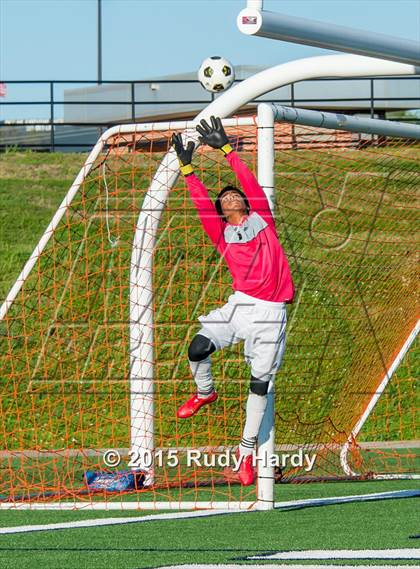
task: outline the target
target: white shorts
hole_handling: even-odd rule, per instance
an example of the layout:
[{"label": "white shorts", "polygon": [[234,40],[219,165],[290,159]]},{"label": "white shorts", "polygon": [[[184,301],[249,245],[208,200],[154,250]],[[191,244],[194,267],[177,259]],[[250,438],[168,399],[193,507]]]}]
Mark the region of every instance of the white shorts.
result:
[{"label": "white shorts", "polygon": [[199,316],[198,320],[203,324],[198,333],[212,340],[218,350],[244,340],[244,356],[253,376],[259,378],[268,374],[273,374],[280,368],[285,348],[287,315],[285,303],[271,302],[258,299],[237,291],[229,297],[227,303],[220,308],[213,310],[208,314]]}]

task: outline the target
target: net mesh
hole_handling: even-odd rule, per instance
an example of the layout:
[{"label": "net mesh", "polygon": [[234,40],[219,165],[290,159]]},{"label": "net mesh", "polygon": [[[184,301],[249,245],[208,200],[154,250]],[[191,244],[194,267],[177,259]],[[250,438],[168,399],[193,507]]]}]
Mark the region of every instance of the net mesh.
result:
[{"label": "net mesh", "polygon": [[[187,354],[188,346],[200,326],[196,317],[224,304],[232,291],[230,274],[202,228],[182,177],[170,191],[160,222],[154,254],[154,399],[155,447],[163,453],[155,462],[155,482],[152,487],[116,496],[105,492],[92,492],[85,484],[84,471],[107,470],[103,460],[105,449],[117,449],[123,459],[118,469],[128,468],[130,440],[129,300],[130,262],[134,233],[143,198],[162,158],[169,148],[172,131],[154,131],[133,135],[119,135],[110,140],[80,188],[0,326],[1,406],[1,499],[5,501],[129,499],[153,501],[206,500],[255,500],[255,487],[242,488],[221,463],[188,464],[187,449],[202,449],[209,460],[239,444],[250,375],[239,344],[213,354],[212,359],[219,400],[188,421],[176,419],[176,409],[194,390]],[[416,256],[413,229],[418,218],[415,199],[419,181],[420,146],[409,140],[391,139],[283,124],[275,127],[275,173],[276,225],[291,267],[297,291],[294,304],[288,307],[288,341],[283,366],[276,378],[276,446],[281,452],[298,446],[317,455],[313,469],[288,465],[275,473],[283,482],[343,477],[339,452],[416,322]],[[416,447],[415,416],[413,389],[418,348],[413,344],[348,454],[350,468],[364,476],[380,473],[413,473]],[[224,185],[236,183],[225,159],[207,147],[194,156],[194,166],[213,199]],[[256,166],[256,126],[227,128],[235,149],[255,172]],[[177,455],[175,467],[168,459],[169,449]]]},{"label": "net mesh", "polygon": [[[319,476],[333,476],[338,455],[331,452],[335,444],[340,447],[358,421],[418,319],[416,292],[418,277],[415,240],[412,233],[419,219],[416,198],[420,174],[417,165],[419,146],[412,141],[340,132],[324,133],[286,124],[276,136],[277,146],[281,150],[277,160],[275,185],[278,198],[277,222],[283,233],[298,291],[289,323],[287,354],[278,387],[277,437],[279,441],[303,445],[309,441],[317,443]],[[401,473],[414,472],[415,446],[415,401],[413,394],[416,346],[410,350],[399,371],[386,388],[383,400],[360,434],[363,448],[353,442],[348,459],[352,469],[365,475],[396,470]],[[370,442],[388,441],[390,452],[368,450]],[[399,441],[406,441],[406,449],[391,450]]]}]

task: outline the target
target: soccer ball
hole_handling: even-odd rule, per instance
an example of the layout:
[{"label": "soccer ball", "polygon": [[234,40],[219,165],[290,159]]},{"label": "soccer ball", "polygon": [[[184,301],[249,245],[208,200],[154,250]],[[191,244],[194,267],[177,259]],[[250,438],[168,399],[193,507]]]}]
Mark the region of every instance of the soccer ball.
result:
[{"label": "soccer ball", "polygon": [[230,62],[224,58],[219,56],[212,56],[204,60],[201,65],[198,72],[198,78],[203,87],[207,90],[213,92],[219,92],[228,89],[232,84],[235,78],[234,69]]}]

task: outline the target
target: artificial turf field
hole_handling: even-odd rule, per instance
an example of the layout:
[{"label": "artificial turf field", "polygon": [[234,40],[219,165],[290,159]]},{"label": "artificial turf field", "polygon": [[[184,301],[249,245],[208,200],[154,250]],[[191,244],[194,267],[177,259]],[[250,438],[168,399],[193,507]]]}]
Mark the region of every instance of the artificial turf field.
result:
[{"label": "artificial turf field", "polygon": [[[358,550],[410,549],[417,547],[419,534],[418,515],[418,503],[415,498],[311,507],[282,511],[237,513],[197,519],[154,521],[101,527],[66,529],[0,536],[0,567],[18,567],[22,569],[37,567],[51,568],[128,569],[154,567],[179,564],[206,564],[255,563],[245,559],[249,556],[286,551],[351,549]],[[276,500],[287,501],[297,499],[362,494],[419,488],[418,482],[410,481],[385,481],[381,482],[335,483],[321,483],[301,485],[276,485]],[[54,512],[0,511],[1,528],[31,524],[47,524],[79,520],[139,516],[140,512]],[[400,561],[386,561],[389,566],[396,564],[418,565],[418,561]],[[364,564],[363,560],[346,560],[345,565]],[[379,561],[369,560],[368,564],[375,565]],[[320,564],[329,562],[316,561]]]},{"label": "artificial turf field", "polygon": [[[0,536],[0,567],[90,567],[151,567],[187,563],[251,563],[243,560],[246,556],[282,550],[326,549],[366,549],[411,548],[416,546],[419,530],[416,526],[416,498],[315,507],[284,511],[240,513],[193,520],[159,521],[106,527],[60,530]],[[0,299],[4,298],[16,274],[31,253],[36,242],[68,188],[84,159],[81,155],[22,153],[13,152],[0,157]],[[276,485],[276,501],[282,501],[419,488],[414,481],[384,482]],[[0,523],[2,527],[31,524],[48,524],[73,520],[136,516],[140,512],[52,512],[0,511]],[[403,438],[414,439],[412,423],[408,420],[403,426]],[[393,434],[397,414],[390,414],[390,423],[385,426]],[[402,402],[408,402],[412,392],[408,392]]]}]

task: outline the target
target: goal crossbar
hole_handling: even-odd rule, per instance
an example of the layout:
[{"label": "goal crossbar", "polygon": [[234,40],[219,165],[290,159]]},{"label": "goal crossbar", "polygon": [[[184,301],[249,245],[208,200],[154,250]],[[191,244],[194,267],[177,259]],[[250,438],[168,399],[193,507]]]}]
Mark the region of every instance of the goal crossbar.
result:
[{"label": "goal crossbar", "polygon": [[[154,449],[153,400],[154,357],[153,350],[153,313],[151,309],[153,298],[153,284],[151,279],[153,271],[153,254],[159,221],[170,190],[174,185],[178,176],[178,162],[174,151],[170,149],[159,165],[146,194],[136,227],[132,250],[130,278],[130,361],[131,425],[131,448],[148,451]],[[258,119],[247,117],[223,120],[224,126],[258,126],[258,180],[265,191],[273,210],[274,198],[274,127],[277,121],[335,129],[414,138],[419,139],[420,129],[409,125],[351,117],[284,107],[277,105],[260,104],[258,108]],[[134,125],[124,125],[112,128],[102,135],[92,151],[0,309],[0,320],[4,319],[31,271],[34,267],[98,157],[113,137],[150,131],[178,130],[184,133],[184,137],[197,143],[195,128],[198,118],[193,121],[180,121]],[[259,441],[260,451],[268,454],[274,450],[274,389],[271,385],[267,411]],[[274,474],[272,466],[259,471],[258,504],[260,508],[272,508],[274,501]],[[160,505],[164,508],[165,502],[153,502]],[[149,482],[154,482],[152,473]]]},{"label": "goal crossbar", "polygon": [[[0,307],[0,321],[4,319],[9,309],[22,287],[31,271],[47,245],[54,231],[57,227],[68,209],[82,184],[89,174],[96,160],[107,144],[109,140],[116,136],[148,132],[153,130],[158,131],[173,130],[194,132],[197,121],[173,121],[163,122],[120,125],[109,128],[103,133],[93,148],[63,200],[59,206],[49,225],[47,227],[9,292],[4,301]],[[244,126],[253,124],[253,119],[246,117],[240,117],[236,119],[224,119],[225,126]],[[178,174],[178,170],[176,167],[175,172],[174,183]]]}]

